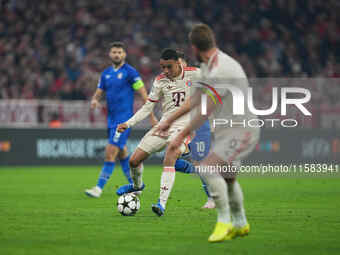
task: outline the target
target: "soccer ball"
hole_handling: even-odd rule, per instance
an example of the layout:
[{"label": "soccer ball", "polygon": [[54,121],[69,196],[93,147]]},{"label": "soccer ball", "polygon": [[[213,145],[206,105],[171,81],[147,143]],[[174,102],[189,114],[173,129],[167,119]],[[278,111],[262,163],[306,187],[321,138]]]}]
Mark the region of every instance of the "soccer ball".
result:
[{"label": "soccer ball", "polygon": [[131,216],[135,214],[140,208],[140,201],[138,197],[134,194],[133,193],[129,193],[123,195],[118,198],[117,207],[119,212],[124,216]]}]

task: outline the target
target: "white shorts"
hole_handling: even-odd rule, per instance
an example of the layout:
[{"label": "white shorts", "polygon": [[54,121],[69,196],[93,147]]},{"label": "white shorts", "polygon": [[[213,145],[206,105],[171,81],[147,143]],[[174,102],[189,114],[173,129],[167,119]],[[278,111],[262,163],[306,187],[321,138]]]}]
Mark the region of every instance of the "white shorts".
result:
[{"label": "white shorts", "polygon": [[[167,145],[169,143],[173,140],[182,129],[177,127],[170,128],[169,132],[169,136],[166,138],[161,137],[153,135],[153,133],[155,129],[155,127],[152,128],[152,129],[148,131],[142,139],[138,146],[138,148],[139,148],[148,153],[151,154],[158,152],[164,149]],[[187,146],[190,141],[190,137],[187,137],[183,142],[180,148],[181,153],[185,153]]]},{"label": "white shorts", "polygon": [[223,130],[219,130],[219,132],[215,132],[215,142],[212,147],[212,151],[222,160],[229,164],[231,164],[236,161],[241,161],[244,159],[253,151],[259,140],[260,134],[260,129],[225,129]]}]

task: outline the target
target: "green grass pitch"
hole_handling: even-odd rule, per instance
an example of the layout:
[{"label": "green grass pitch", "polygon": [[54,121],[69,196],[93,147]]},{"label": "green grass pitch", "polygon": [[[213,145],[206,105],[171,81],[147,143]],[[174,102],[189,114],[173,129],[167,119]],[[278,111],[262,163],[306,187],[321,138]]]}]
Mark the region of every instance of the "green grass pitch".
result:
[{"label": "green grass pitch", "polygon": [[198,177],[177,173],[175,185],[169,201],[165,217],[158,217],[151,212],[151,204],[158,199],[161,170],[160,166],[145,166],[144,179],[147,186],[141,198],[141,209],[134,217],[123,217],[116,210],[117,197],[114,192],[119,185],[126,183],[119,167],[116,168],[100,199],[92,199],[85,196],[84,189],[95,184],[101,166],[91,167],[22,167],[0,168],[0,255],[21,254],[54,254],[102,254],[133,254],[143,255],[158,254],[162,255],[171,254],[273,254],[277,255],[284,254],[340,254],[340,187],[338,178],[239,178],[245,194],[245,203],[248,219],[251,225],[251,232],[249,236],[222,243],[209,244],[207,239],[213,228],[216,220],[216,212],[212,210],[199,210],[206,199]]}]

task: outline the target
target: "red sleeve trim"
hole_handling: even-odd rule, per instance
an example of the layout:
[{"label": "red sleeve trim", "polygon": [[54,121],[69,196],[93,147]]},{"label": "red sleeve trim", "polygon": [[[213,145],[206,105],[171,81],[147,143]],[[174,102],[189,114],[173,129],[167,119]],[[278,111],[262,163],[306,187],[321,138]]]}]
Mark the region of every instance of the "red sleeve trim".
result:
[{"label": "red sleeve trim", "polygon": [[157,76],[156,79],[157,81],[166,77],[164,74],[161,74]]},{"label": "red sleeve trim", "polygon": [[198,69],[195,67],[184,67],[184,71],[195,71]]}]

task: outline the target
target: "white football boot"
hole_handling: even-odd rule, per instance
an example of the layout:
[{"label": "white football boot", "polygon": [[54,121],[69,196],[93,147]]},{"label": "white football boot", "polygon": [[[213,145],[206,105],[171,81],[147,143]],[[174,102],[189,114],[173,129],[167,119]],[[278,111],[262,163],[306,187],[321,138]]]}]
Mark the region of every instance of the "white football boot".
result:
[{"label": "white football boot", "polygon": [[216,207],[215,204],[214,200],[212,198],[208,198],[207,203],[206,201],[205,205],[202,206],[202,209],[214,209]]},{"label": "white football boot", "polygon": [[101,195],[102,191],[103,190],[98,187],[96,186],[90,189],[86,189],[85,191],[85,194],[89,196],[90,197],[99,198]]}]

